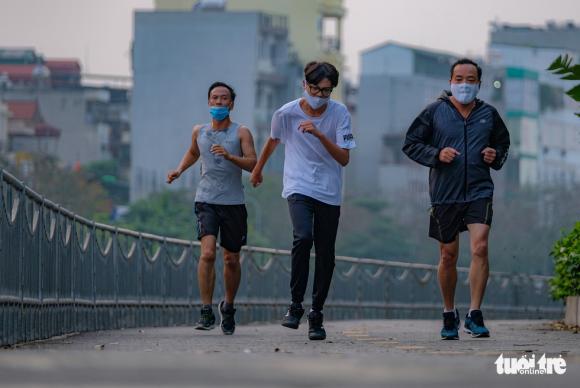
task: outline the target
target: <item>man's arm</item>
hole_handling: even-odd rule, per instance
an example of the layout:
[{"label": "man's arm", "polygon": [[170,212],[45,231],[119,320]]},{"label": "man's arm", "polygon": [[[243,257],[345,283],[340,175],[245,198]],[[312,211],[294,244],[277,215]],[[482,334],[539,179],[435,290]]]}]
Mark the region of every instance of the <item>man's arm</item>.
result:
[{"label": "man's arm", "polygon": [[491,162],[490,167],[496,170],[500,170],[507,159],[510,145],[510,138],[509,133],[505,124],[498,112],[494,110],[493,128],[491,134],[489,147],[493,148],[496,152],[495,159]]},{"label": "man's arm", "polygon": [[421,113],[413,122],[407,131],[405,141],[402,150],[412,160],[425,166],[433,168],[438,166],[440,162],[439,155],[441,150],[431,144],[433,132],[432,123],[432,112],[433,108],[431,105]]},{"label": "man's arm", "polygon": [[300,123],[299,127],[302,132],[310,134],[316,137],[335,160],[344,167],[349,163],[349,150],[340,147],[319,131],[311,121],[308,120]]},{"label": "man's arm", "polygon": [[201,126],[197,125],[193,127],[191,144],[189,148],[185,153],[181,161],[178,166],[175,170],[169,172],[167,176],[167,183],[170,184],[182,174],[186,170],[191,166],[199,159],[200,153],[197,143],[197,137]]},{"label": "man's arm", "polygon": [[256,158],[257,160],[253,139],[250,130],[246,127],[242,126],[239,130],[239,136],[242,153],[241,157],[228,153],[223,146],[215,145],[211,147],[211,152],[216,155],[220,155],[237,166],[247,171],[251,172],[256,164]]},{"label": "man's arm", "polygon": [[266,163],[271,155],[274,151],[277,146],[280,142],[280,139],[275,139],[270,137],[265,143],[257,163],[253,169],[250,177],[250,181],[254,187],[259,186],[263,180],[262,171]]}]

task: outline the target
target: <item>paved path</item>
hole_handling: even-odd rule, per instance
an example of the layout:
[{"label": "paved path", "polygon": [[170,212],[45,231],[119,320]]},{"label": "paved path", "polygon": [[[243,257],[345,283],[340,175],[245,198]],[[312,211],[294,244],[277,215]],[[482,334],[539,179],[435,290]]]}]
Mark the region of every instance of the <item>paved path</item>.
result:
[{"label": "paved path", "polygon": [[[208,332],[198,332],[189,327],[134,329],[81,334],[17,347],[0,351],[0,386],[27,387],[47,386],[52,387],[247,387],[410,387],[414,386],[429,387],[467,386],[472,387],[508,386],[513,387],[577,387],[580,380],[580,334],[551,329],[548,321],[488,321],[492,336],[488,339],[472,339],[464,333],[459,341],[442,341],[438,338],[439,322],[415,320],[378,320],[374,321],[339,321],[326,323],[329,338],[325,341],[313,342],[307,340],[306,325],[297,330],[286,329],[278,325],[248,325],[238,327],[235,336],[224,336],[219,329]],[[497,375],[494,362],[501,353],[506,357],[520,357],[523,353],[552,356],[562,355],[567,363],[567,374],[544,376],[515,376]]]}]

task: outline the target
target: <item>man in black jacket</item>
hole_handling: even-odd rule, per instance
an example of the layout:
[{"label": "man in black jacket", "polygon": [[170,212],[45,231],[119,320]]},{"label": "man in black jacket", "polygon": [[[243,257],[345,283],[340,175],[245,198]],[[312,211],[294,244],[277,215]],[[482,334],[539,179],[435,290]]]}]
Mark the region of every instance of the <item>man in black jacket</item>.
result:
[{"label": "man in black jacket", "polygon": [[430,168],[429,180],[431,204],[429,236],[440,241],[440,258],[438,270],[438,277],[444,304],[442,339],[458,339],[459,314],[454,304],[454,297],[457,280],[456,266],[459,249],[458,233],[468,230],[470,235],[470,245],[472,257],[469,276],[471,300],[470,309],[465,319],[465,331],[476,337],[489,337],[489,331],[484,324],[481,305],[489,273],[488,252],[488,240],[492,217],[493,182],[490,175],[490,167],[498,171],[507,159],[510,140],[506,126],[494,107],[476,98],[481,82],[482,69],[470,59],[460,59],[451,66],[450,92],[445,91],[437,101],[429,105],[413,122],[407,132],[403,150],[409,158]]}]

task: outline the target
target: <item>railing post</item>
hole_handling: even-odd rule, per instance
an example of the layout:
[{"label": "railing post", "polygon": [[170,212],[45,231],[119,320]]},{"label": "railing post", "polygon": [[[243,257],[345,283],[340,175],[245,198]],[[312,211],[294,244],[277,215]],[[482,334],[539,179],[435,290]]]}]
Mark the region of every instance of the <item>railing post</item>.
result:
[{"label": "railing post", "polygon": [[91,245],[91,275],[92,283],[91,287],[92,297],[92,307],[93,317],[92,322],[93,326],[93,330],[98,330],[98,312],[97,301],[96,276],[96,266],[95,257],[96,253],[95,250],[100,248],[97,245],[97,240],[95,223],[96,222],[92,221],[92,227],[90,243]]}]

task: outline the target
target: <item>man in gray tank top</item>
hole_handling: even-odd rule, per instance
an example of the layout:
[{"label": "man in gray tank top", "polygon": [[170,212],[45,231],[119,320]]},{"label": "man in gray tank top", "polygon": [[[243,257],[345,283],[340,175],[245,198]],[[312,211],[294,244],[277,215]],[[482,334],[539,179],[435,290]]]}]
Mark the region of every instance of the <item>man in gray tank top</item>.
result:
[{"label": "man in gray tank top", "polygon": [[241,247],[246,244],[247,224],[247,216],[242,181],[242,170],[251,171],[256,163],[256,155],[252,136],[249,129],[231,121],[230,113],[233,108],[236,95],[232,87],[222,82],[214,82],[208,90],[208,102],[211,122],[207,124],[194,125],[191,144],[176,170],[168,172],[167,183],[171,183],[199,159],[201,160],[201,179],[196,190],[195,203],[198,237],[201,242],[201,254],[198,265],[198,281],[202,303],[201,316],[195,328],[199,330],[209,330],[215,327],[215,316],[212,310],[212,302],[215,280],[216,238],[220,235],[220,244],[224,252],[224,270],[225,298],[217,306],[221,319],[221,328],[224,334],[231,335],[235,331],[234,308],[234,299],[241,279],[240,254]]}]

